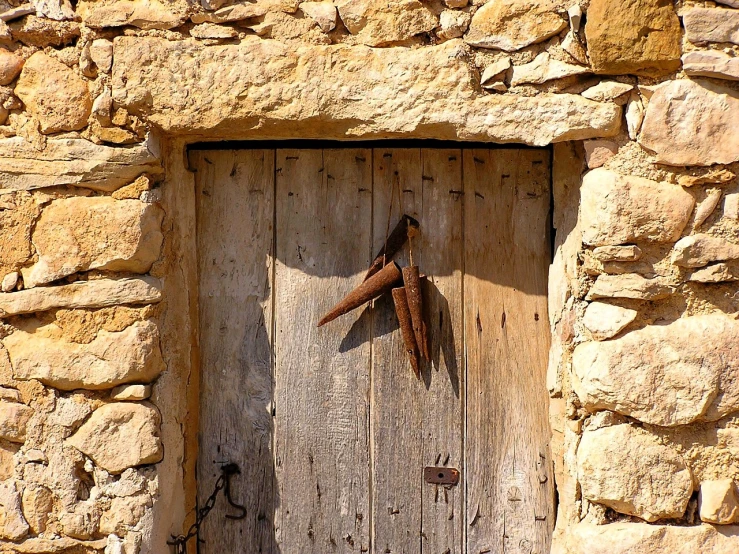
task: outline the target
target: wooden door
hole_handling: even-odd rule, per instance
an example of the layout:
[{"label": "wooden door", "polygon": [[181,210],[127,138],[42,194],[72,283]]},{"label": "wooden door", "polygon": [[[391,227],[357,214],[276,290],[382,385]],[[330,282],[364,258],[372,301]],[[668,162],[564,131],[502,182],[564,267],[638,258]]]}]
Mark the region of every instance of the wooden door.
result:
[{"label": "wooden door", "polygon": [[[225,463],[237,463],[242,473],[232,479],[231,498],[246,507],[245,519],[226,519],[237,511],[220,496],[201,529],[199,552],[209,554],[325,554],[339,552],[390,554],[547,554],[554,521],[554,499],[545,378],[549,342],[546,294],[549,253],[550,155],[548,150],[476,148],[384,148],[380,142],[374,148],[221,150],[192,150],[189,161],[197,174],[201,379],[198,497],[201,507],[211,493]],[[393,183],[400,184],[403,211],[419,220],[422,234],[413,241],[413,260],[430,279],[427,290],[431,359],[418,381],[406,361],[391,300],[387,296],[317,329],[319,317],[362,280],[366,268],[400,214],[397,198],[390,214]],[[454,467],[462,473],[458,486],[425,482],[424,467]],[[407,248],[395,259],[408,264]]]}]

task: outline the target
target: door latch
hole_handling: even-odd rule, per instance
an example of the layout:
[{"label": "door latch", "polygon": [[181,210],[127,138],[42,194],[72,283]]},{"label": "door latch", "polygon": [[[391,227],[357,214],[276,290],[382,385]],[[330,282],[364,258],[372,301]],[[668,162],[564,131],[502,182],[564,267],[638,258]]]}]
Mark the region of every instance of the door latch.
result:
[{"label": "door latch", "polygon": [[459,469],[447,467],[429,467],[424,467],[424,481],[430,484],[451,485],[458,485],[460,474]]}]

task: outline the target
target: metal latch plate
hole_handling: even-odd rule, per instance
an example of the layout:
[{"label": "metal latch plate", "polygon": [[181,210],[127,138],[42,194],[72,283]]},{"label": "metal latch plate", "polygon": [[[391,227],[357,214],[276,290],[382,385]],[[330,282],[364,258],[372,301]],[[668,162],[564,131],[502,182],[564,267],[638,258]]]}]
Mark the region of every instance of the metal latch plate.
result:
[{"label": "metal latch plate", "polygon": [[424,467],[424,481],[431,484],[452,485],[458,485],[460,474],[459,469],[447,467]]}]

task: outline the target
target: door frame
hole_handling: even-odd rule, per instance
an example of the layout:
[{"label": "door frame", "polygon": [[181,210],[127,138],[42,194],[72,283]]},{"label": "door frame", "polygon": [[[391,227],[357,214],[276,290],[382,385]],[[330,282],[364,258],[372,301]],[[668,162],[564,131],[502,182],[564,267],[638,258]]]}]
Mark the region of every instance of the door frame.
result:
[{"label": "door frame", "polygon": [[[378,147],[409,148],[481,148],[501,150],[512,149],[521,149],[552,150],[552,147],[534,148],[521,145],[499,145],[487,143],[469,143],[456,141],[410,140],[332,141],[300,139],[296,140],[208,142],[189,144],[185,141],[179,142],[179,151],[184,155],[186,163],[189,150],[211,150],[273,148],[353,148],[361,147],[374,148]],[[192,352],[187,401],[187,423],[184,434],[186,444],[184,465],[186,474],[182,476],[187,486],[186,495],[191,498],[196,489],[194,482],[195,477],[194,464],[197,459],[198,447],[197,442],[198,418],[200,397],[198,387],[192,385],[199,382],[199,374],[200,370],[198,345],[199,325],[197,311],[197,291],[199,280],[197,276],[197,251],[192,249],[197,238],[191,227],[186,232],[189,244],[189,251],[185,256],[191,259],[189,265],[195,260],[195,275],[190,274],[188,280],[194,285],[188,288],[190,300],[191,330],[195,344]],[[195,219],[193,191],[191,190],[178,200],[187,204],[187,216],[191,221]],[[192,186],[195,180],[186,165],[185,172],[177,171],[180,177],[186,177]],[[551,180],[554,181],[556,156],[551,156]],[[555,191],[553,185],[550,181],[550,205],[552,207]],[[550,236],[554,243],[554,228],[550,228]],[[548,399],[548,395],[542,390],[544,398]],[[552,215],[552,208],[550,207],[550,224]],[[168,171],[168,177],[173,174]],[[178,148],[172,148],[176,152]]]}]

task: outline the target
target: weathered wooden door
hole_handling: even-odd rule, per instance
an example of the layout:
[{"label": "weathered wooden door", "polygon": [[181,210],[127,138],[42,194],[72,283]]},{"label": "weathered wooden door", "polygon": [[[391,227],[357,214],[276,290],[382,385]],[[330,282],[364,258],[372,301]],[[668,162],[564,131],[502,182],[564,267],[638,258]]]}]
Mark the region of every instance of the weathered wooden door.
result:
[{"label": "weathered wooden door", "polygon": [[[477,148],[469,149],[384,148],[380,142],[375,148],[220,150],[195,150],[190,153],[197,184],[201,375],[198,493],[201,506],[210,494],[225,462],[237,463],[242,473],[232,480],[232,499],[246,507],[245,519],[226,519],[237,512],[221,497],[201,528],[201,554],[327,554],[337,552],[392,554],[548,554],[554,515],[545,372],[549,342],[546,308],[547,271],[549,260],[550,153],[546,150]],[[318,318],[357,284],[385,238],[392,186],[398,180],[404,211],[420,221],[422,235],[413,241],[413,259],[429,277],[432,362],[417,381],[406,360],[391,299],[385,297],[317,329]],[[456,467],[462,475],[457,486],[426,483],[424,467]],[[395,200],[391,226],[401,216]],[[407,249],[398,258],[407,263]]]}]

